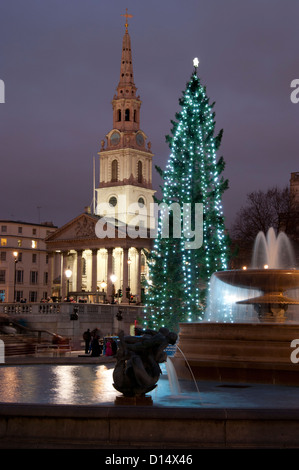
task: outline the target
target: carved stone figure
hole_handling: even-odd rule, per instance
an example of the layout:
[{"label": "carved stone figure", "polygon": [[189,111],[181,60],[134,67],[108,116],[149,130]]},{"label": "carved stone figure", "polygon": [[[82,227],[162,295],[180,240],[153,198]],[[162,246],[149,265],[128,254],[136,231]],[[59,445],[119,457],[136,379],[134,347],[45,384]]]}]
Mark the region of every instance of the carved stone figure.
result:
[{"label": "carved stone figure", "polygon": [[95,231],[95,225],[93,221],[89,220],[85,217],[83,219],[78,221],[76,227],[76,236],[81,237],[86,237],[94,235]]},{"label": "carved stone figure", "polygon": [[177,334],[169,331],[167,328],[160,328],[159,331],[151,330],[143,330],[139,331],[140,335],[136,336],[125,336],[123,332],[119,333],[120,342],[116,358],[117,362],[113,374],[113,387],[127,397],[143,396],[148,392],[154,389],[160,376],[161,372],[159,364],[167,360],[167,355],[164,350],[169,344],[174,345],[177,340]]}]

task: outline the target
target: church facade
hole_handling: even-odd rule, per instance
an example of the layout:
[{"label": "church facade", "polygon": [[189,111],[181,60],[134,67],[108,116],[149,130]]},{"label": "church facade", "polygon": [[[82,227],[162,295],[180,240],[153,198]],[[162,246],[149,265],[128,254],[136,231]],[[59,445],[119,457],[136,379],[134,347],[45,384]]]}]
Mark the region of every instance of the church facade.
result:
[{"label": "church facade", "polygon": [[140,128],[140,117],[141,99],[136,94],[137,89],[134,82],[131,42],[127,23],[122,44],[120,75],[118,86],[112,101],[113,127],[102,140],[99,154],[99,181],[94,194],[95,202],[93,207],[86,208],[85,212],[58,229],[46,239],[49,263],[49,279],[51,296],[63,300],[71,296],[77,301],[81,299],[90,302],[118,302],[127,303],[131,301],[139,304],[142,300],[143,281],[147,275],[146,252],[151,249],[152,243],[149,230],[154,227],[155,220],[152,208],[154,191],[152,187],[152,158],[151,145],[146,134]]}]

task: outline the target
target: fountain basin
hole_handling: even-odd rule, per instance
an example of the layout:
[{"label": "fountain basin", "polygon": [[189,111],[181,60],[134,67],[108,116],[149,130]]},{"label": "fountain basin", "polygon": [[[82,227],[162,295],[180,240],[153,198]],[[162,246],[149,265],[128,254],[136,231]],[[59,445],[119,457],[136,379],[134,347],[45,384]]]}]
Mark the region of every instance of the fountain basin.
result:
[{"label": "fountain basin", "polygon": [[[197,380],[212,380],[255,383],[295,385],[299,385],[299,364],[292,363],[291,358],[292,351],[291,342],[299,337],[299,324],[264,323],[223,323],[201,322],[197,323],[180,323],[179,347],[184,353]],[[190,378],[190,373],[185,360],[178,350],[173,359],[174,364],[179,378]]]},{"label": "fountain basin", "polygon": [[[299,305],[299,300],[288,295],[284,292],[299,288],[299,270],[291,269],[250,269],[246,270],[232,270],[213,273],[213,277],[217,280],[229,286],[234,294],[234,288],[243,289],[245,293],[245,299],[235,301],[235,305],[253,305],[254,309],[257,314],[258,318],[261,322],[274,322],[283,323],[287,320],[286,313],[289,305]],[[255,291],[254,297],[249,294]]]},{"label": "fountain basin", "polygon": [[[223,282],[231,285],[249,289],[251,288],[261,290],[264,292],[284,292],[299,287],[299,270],[291,269],[248,269],[246,270],[234,270],[222,271],[214,273],[215,277]],[[299,304],[299,300],[295,303]]]},{"label": "fountain basin", "polygon": [[[181,449],[181,455],[190,456],[193,465],[199,463],[191,449],[212,448],[271,448],[282,447],[299,448],[299,413],[296,387],[276,387],[259,385],[250,387],[235,387],[233,383],[223,387],[217,382],[200,382],[200,400],[191,393],[192,388],[186,381],[181,384],[186,391],[182,398],[162,392],[161,400],[157,400],[154,391],[154,406],[113,406],[113,397],[116,392],[112,385],[112,371],[95,376],[91,370],[102,368],[93,362],[86,364],[87,358],[67,357],[67,364],[56,364],[56,359],[51,358],[51,369],[62,369],[60,373],[56,370],[56,377],[64,378],[59,384],[44,380],[48,373],[45,366],[28,357],[22,366],[1,365],[0,370],[9,369],[1,376],[0,389],[4,378],[10,378],[13,385],[6,393],[11,393],[9,401],[21,392],[22,402],[0,402],[0,449],[97,449],[100,461],[114,455],[122,456],[122,448],[126,456],[131,455],[138,456],[140,451],[142,460],[149,454],[154,455],[169,454],[169,449]],[[49,394],[48,386],[52,384],[58,399],[50,404],[45,395]],[[42,387],[40,394],[41,402],[37,402],[35,394],[28,402],[28,392],[34,392],[39,383]],[[109,392],[101,403],[87,397],[86,390],[99,399],[103,393]],[[75,379],[67,383],[65,368],[69,368],[69,378]],[[18,358],[8,360],[11,365],[18,363]],[[28,380],[20,382],[20,374]],[[79,380],[79,376],[85,377],[84,381]],[[19,370],[15,375],[14,366]],[[79,389],[85,393],[80,395]],[[78,359],[81,364],[78,368]]]}]

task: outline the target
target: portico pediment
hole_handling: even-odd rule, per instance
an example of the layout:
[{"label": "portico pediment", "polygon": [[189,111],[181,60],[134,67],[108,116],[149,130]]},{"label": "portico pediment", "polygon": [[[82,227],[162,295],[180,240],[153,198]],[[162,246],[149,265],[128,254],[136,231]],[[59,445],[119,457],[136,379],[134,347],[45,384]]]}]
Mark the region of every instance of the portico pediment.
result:
[{"label": "portico pediment", "polygon": [[97,222],[99,218],[90,214],[82,214],[77,217],[58,229],[48,237],[47,237],[46,241],[47,243],[63,241],[69,240],[96,239],[95,227]]},{"label": "portico pediment", "polygon": [[83,213],[63,226],[59,228],[45,239],[48,251],[64,251],[75,250],[96,249],[112,247],[132,247],[132,246],[149,249],[151,246],[151,238],[142,236],[132,237],[131,233],[127,233],[127,225],[113,218],[104,218],[87,213]]}]

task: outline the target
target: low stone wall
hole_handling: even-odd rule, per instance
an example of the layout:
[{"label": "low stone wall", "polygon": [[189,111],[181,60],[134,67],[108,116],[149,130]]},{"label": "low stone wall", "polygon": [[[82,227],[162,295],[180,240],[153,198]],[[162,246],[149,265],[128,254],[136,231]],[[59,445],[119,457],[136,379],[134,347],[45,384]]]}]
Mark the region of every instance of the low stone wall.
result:
[{"label": "low stone wall", "polygon": [[57,405],[53,406],[43,405],[0,404],[0,449],[23,448],[69,449],[76,448],[117,449],[185,449],[184,455],[192,457],[192,449],[213,448],[299,448],[299,410],[264,410],[171,408],[128,406],[121,407],[111,406],[106,407]]},{"label": "low stone wall", "polygon": [[[140,306],[118,304],[114,305],[73,303],[41,304],[31,304],[0,304],[0,313],[8,314],[8,319],[21,322],[31,328],[45,330],[71,339],[74,348],[81,348],[82,338],[83,332],[89,328],[91,331],[97,327],[103,336],[116,334],[122,329],[126,334],[130,334],[130,327],[136,323],[140,323],[143,314]],[[78,312],[78,320],[71,320],[71,316],[75,310]],[[121,312],[122,320],[117,319],[117,312]]]}]

